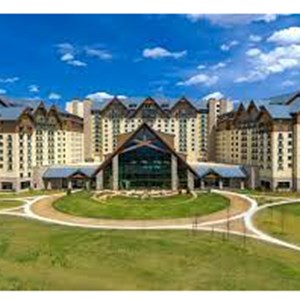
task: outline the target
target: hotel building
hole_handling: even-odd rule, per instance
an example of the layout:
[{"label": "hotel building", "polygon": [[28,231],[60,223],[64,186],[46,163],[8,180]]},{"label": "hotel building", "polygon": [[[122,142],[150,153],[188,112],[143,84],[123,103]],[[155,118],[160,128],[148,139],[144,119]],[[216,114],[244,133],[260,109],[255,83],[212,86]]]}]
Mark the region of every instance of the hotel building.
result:
[{"label": "hotel building", "polygon": [[211,145],[210,137],[213,137],[212,129],[215,125],[219,115],[231,111],[233,107],[232,102],[224,99],[219,100],[213,99],[207,101],[190,101],[186,98],[182,98],[176,101],[156,100],[149,97],[140,101],[114,99],[100,102],[92,101],[87,99],[81,102],[75,100],[68,103],[66,108],[68,112],[84,117],[85,145],[85,161],[102,162],[106,156],[114,151],[117,146],[117,139],[118,135],[132,132],[138,128],[141,124],[145,123],[158,132],[169,134],[174,136],[174,144],[175,150],[186,155],[187,161],[207,161],[209,157],[208,153],[215,153]]},{"label": "hotel building", "polygon": [[9,100],[0,98],[0,190],[13,190],[17,191],[28,188],[34,188],[38,186],[39,175],[38,174],[48,166],[59,165],[75,164],[83,162],[83,122],[82,118],[60,110],[54,106],[46,106],[42,101],[14,100]]},{"label": "hotel building", "polygon": [[282,189],[292,189],[300,192],[300,93],[294,93],[259,101],[253,101],[241,103],[235,110],[220,117],[215,128],[215,143],[216,154],[215,161],[222,163],[242,165],[248,172],[251,188],[260,187],[273,190]]}]

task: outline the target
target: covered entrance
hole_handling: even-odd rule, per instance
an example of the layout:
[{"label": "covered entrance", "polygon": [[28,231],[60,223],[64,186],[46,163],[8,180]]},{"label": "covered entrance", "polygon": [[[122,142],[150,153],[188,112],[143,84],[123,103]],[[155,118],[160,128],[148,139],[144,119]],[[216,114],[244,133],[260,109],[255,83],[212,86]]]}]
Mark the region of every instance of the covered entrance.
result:
[{"label": "covered entrance", "polygon": [[194,181],[197,176],[196,172],[187,164],[183,156],[175,152],[174,145],[173,136],[155,131],[145,123],[132,133],[119,136],[119,143],[117,148],[104,162],[95,173],[97,185],[97,189],[111,189],[116,190],[120,189],[124,190],[133,189],[170,189],[174,190],[181,189],[185,189],[194,190]]}]

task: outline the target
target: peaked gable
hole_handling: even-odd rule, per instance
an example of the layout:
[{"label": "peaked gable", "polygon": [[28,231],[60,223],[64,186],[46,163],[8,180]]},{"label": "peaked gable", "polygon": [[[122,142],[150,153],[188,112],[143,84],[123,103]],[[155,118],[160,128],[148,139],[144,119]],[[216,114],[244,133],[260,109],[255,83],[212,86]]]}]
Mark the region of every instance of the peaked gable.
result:
[{"label": "peaked gable", "polygon": [[115,155],[122,153],[122,151],[130,147],[133,140],[139,138],[143,139],[143,136],[147,134],[147,139],[153,140],[157,141],[158,145],[156,146],[163,146],[166,150],[167,151],[175,155],[197,178],[197,174],[189,165],[172,147],[166,140],[146,123],[143,123],[133,132],[128,135],[122,142],[109,156],[97,169],[94,174],[95,175],[101,170],[107,166],[112,160]]}]

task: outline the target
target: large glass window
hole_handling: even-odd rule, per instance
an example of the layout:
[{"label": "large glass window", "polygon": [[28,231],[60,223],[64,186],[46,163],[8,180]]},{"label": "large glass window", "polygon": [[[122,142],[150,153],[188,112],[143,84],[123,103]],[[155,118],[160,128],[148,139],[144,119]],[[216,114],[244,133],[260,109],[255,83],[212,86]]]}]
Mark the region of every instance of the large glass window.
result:
[{"label": "large glass window", "polygon": [[124,153],[119,156],[119,183],[121,189],[144,188],[158,188],[171,189],[171,155],[167,153],[147,147],[141,147]]}]

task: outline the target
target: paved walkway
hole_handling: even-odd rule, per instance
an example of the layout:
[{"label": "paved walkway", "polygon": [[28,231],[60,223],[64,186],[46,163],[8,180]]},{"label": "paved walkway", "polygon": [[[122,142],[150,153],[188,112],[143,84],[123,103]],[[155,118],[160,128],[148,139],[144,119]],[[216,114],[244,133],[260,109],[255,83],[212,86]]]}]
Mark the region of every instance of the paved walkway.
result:
[{"label": "paved walkway", "polygon": [[83,227],[94,226],[101,228],[109,228],[120,229],[132,227],[133,229],[140,228],[153,228],[157,227],[190,225],[197,221],[197,224],[215,222],[221,219],[229,218],[233,218],[241,214],[249,208],[249,204],[235,195],[229,195],[230,203],[230,208],[210,214],[198,217],[195,221],[195,217],[158,220],[116,220],[91,218],[76,216],[61,212],[57,210],[53,207],[53,203],[62,196],[60,195],[46,197],[33,201],[26,213],[32,214],[36,216],[41,217],[45,220],[49,219],[52,223],[54,220],[76,225],[81,224]]},{"label": "paved walkway", "polygon": [[269,203],[258,207],[256,200],[246,195],[233,192],[217,190],[213,190],[212,192],[220,194],[230,199],[230,208],[208,215],[197,218],[174,219],[166,220],[149,220],[141,221],[94,219],[74,216],[60,212],[54,209],[52,205],[54,201],[64,195],[64,193],[47,196],[39,196],[32,198],[23,198],[24,204],[16,208],[4,209],[0,210],[0,214],[9,215],[20,216],[39,220],[43,222],[67,226],[102,229],[142,230],[149,229],[157,229],[161,230],[168,229],[175,229],[179,230],[188,229],[220,232],[245,236],[257,239],[280,246],[295,250],[300,251],[300,246],[298,245],[286,242],[271,236],[255,227],[253,220],[254,215],[258,212],[269,207],[294,203],[300,203],[300,199],[286,200],[274,203]]}]

